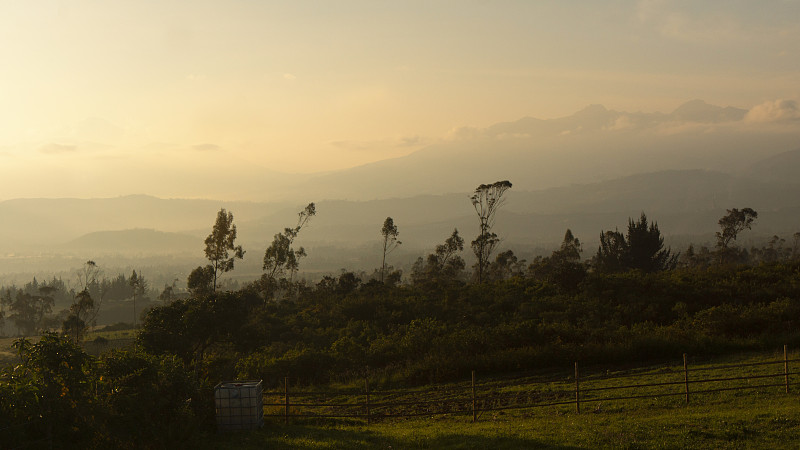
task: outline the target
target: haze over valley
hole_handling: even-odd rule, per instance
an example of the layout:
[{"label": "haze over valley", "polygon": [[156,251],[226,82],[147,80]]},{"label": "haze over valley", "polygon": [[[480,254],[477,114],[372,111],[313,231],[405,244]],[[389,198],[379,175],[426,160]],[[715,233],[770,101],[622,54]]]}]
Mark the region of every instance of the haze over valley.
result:
[{"label": "haze over valley", "polygon": [[[221,207],[233,214],[245,258],[222,279],[241,284],[261,277],[264,253],[275,235],[296,224],[297,213],[314,201],[317,212],[295,241],[306,250],[296,277],[312,282],[347,270],[369,278],[382,263],[381,225],[391,216],[402,243],[387,260],[408,282],[413,267],[457,228],[468,244],[480,233],[469,197],[478,185],[507,179],[513,184],[496,219],[499,247],[529,262],[558,248],[568,228],[583,242],[582,260],[592,259],[602,232],[620,229],[643,212],[660,226],[667,243],[678,253],[691,245],[713,247],[719,219],[728,209],[748,207],[760,212],[756,228],[741,242],[744,247],[763,245],[776,235],[789,242],[800,229],[797,170],[800,166],[800,32],[793,2],[703,4],[645,0],[624,0],[602,9],[590,4],[516,1],[459,4],[433,3],[391,4],[349,0],[332,5],[244,1],[226,9],[205,0],[191,8],[172,2],[139,2],[121,5],[47,0],[38,5],[0,5],[1,38],[0,57],[9,62],[0,75],[0,287],[59,276],[71,287],[85,261],[95,261],[108,277],[140,270],[157,291],[168,285],[183,290],[190,271],[205,263],[204,242]],[[463,251],[468,268],[476,255]]]},{"label": "haze over valley", "polygon": [[800,0],[431,1],[317,0],[39,0],[0,2],[0,448],[138,449],[389,448],[777,448],[800,440],[800,138]]},{"label": "haze over valley", "polygon": [[92,199],[13,199],[0,202],[0,214],[11,219],[0,223],[1,272],[26,274],[55,269],[50,261],[66,259],[73,265],[91,259],[111,258],[135,267],[137,258],[171,255],[184,270],[172,275],[182,280],[202,258],[203,242],[217,210],[222,207],[234,213],[246,257],[234,276],[244,280],[259,277],[262,254],[273,235],[292,225],[304,202],[316,201],[318,213],[299,240],[309,253],[302,266],[312,279],[341,269],[370,271],[377,267],[380,223],[389,215],[398,224],[403,245],[393,257],[396,265],[407,270],[415,259],[429,251],[456,227],[467,237],[477,234],[477,225],[468,196],[478,184],[509,178],[514,184],[496,224],[504,246],[529,259],[556,248],[568,227],[584,241],[587,259],[597,245],[600,232],[625,226],[629,218],[645,212],[659,223],[667,239],[679,251],[690,243],[711,244],[717,220],[729,208],[746,205],[762,213],[752,242],[778,235],[788,238],[797,230],[800,217],[800,185],[792,169],[800,166],[800,128],[796,103],[788,102],[755,106],[749,110],[716,106],[695,99],[668,113],[622,113],[594,105],[562,119],[541,120],[526,118],[481,129],[459,129],[449,141],[433,144],[406,156],[322,174],[274,176],[251,169],[223,174],[210,183],[211,176],[194,176],[193,192],[207,192],[212,199],[161,198],[142,194]]}]

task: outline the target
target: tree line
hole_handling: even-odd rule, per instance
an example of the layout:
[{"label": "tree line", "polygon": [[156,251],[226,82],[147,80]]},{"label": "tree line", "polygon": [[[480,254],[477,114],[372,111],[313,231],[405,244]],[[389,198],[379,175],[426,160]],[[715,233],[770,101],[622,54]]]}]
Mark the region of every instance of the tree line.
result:
[{"label": "tree line", "polygon": [[[35,278],[21,287],[13,285],[0,287],[0,328],[4,328],[7,323],[15,327],[18,335],[31,336],[47,331],[60,330],[80,342],[91,327],[96,325],[101,308],[133,299],[135,308],[136,299],[143,303],[156,296],[147,279],[134,270],[130,275],[120,274],[114,277],[105,277],[101,268],[92,260],[84,263],[76,273],[76,286],[71,287],[61,277],[40,282]],[[172,297],[161,294],[160,299],[168,302]],[[134,310],[131,316],[131,323],[136,321],[137,315]],[[56,311],[59,306],[64,308]]]},{"label": "tree line", "polygon": [[[294,242],[317,211],[311,203],[299,213],[297,223],[276,235],[265,251],[262,277],[235,290],[219,289],[220,276],[232,269],[245,250],[236,245],[233,215],[222,209],[206,243],[208,264],[195,270],[202,282],[192,285],[192,296],[175,297],[146,311],[133,351],[115,352],[89,357],[65,328],[58,334],[46,334],[37,344],[23,339],[15,343],[21,363],[0,371],[0,419],[9,425],[36,424],[2,437],[9,448],[34,436],[50,436],[94,446],[183,445],[200,438],[213,419],[211,388],[224,379],[263,379],[266,386],[277,386],[286,375],[304,384],[353,383],[368,376],[375,387],[386,387],[456,380],[472,369],[492,375],[567,365],[576,360],[586,364],[637,362],[673,358],[682,352],[711,355],[800,344],[800,265],[796,248],[786,249],[778,238],[761,250],[739,248],[737,238],[756,223],[756,211],[731,209],[720,220],[716,247],[675,253],[665,245],[659,226],[645,215],[629,220],[626,232],[602,231],[601,243],[593,256],[584,260],[582,242],[568,229],[559,248],[529,263],[516,257],[511,250],[497,251],[502,238],[491,230],[509,182],[478,186],[471,201],[482,227],[470,244],[477,261],[469,271],[462,255],[467,242],[456,229],[415,265],[406,283],[400,281],[387,258],[399,242],[399,226],[387,219],[379,231],[383,244],[378,277],[346,271],[312,283],[296,278],[305,250]],[[99,278],[90,264],[81,275],[87,280]],[[130,289],[138,276],[123,277]],[[30,295],[40,292],[41,284],[29,287]],[[152,430],[144,442],[139,430]]]}]

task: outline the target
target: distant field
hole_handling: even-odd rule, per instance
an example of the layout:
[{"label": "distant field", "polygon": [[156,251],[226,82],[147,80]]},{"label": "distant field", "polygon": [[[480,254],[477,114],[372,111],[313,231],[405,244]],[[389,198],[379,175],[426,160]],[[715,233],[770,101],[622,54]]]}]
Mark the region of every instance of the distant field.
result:
[{"label": "distant field", "polygon": [[16,352],[12,347],[12,345],[16,338],[0,338],[0,368],[7,366],[14,363],[17,359]]},{"label": "distant field", "polygon": [[[580,448],[660,448],[797,448],[800,441],[800,388],[796,361],[791,369],[791,394],[786,394],[782,386],[755,387],[765,382],[759,375],[762,366],[730,368],[732,364],[757,364],[782,358],[778,353],[741,355],[704,364],[694,363],[696,379],[724,379],[745,376],[746,380],[732,380],[715,383],[715,388],[754,387],[750,389],[693,394],[687,406],[682,396],[587,403],[579,415],[572,404],[514,410],[485,412],[474,425],[468,412],[407,419],[384,419],[370,425],[359,419],[292,419],[286,426],[280,418],[269,418],[263,429],[253,432],[215,435],[206,448],[302,448],[312,449],[367,448],[400,449],[408,448],[455,449]],[[674,380],[676,373],[661,366],[647,369],[634,369],[612,375],[648,376],[650,384]],[[569,380],[546,387],[534,383],[514,388],[503,380],[484,383],[496,392],[568,388]],[[425,400],[438,399],[435,389],[426,391]],[[697,391],[712,388],[704,383],[691,386]],[[768,369],[766,373],[781,373],[782,365]],[[412,392],[406,400],[417,401],[419,395]],[[624,381],[615,378],[599,385]],[[682,385],[664,387],[681,391]],[[452,386],[440,386],[442,393]]]},{"label": "distant field", "polygon": [[86,341],[91,341],[98,337],[102,337],[109,340],[120,339],[133,339],[135,335],[133,328],[126,330],[105,331],[101,330],[95,331],[89,333],[86,338]]},{"label": "distant field", "polygon": [[[132,349],[134,342],[134,330],[118,330],[120,331],[101,332],[103,331],[93,332],[88,334],[82,345],[85,351],[90,354],[96,356],[113,349]],[[16,337],[0,338],[0,368],[13,364],[17,360],[16,351],[12,346],[13,342],[20,338]],[[38,335],[26,338],[34,342],[38,340]],[[100,336],[108,341],[104,343],[95,341]]]}]

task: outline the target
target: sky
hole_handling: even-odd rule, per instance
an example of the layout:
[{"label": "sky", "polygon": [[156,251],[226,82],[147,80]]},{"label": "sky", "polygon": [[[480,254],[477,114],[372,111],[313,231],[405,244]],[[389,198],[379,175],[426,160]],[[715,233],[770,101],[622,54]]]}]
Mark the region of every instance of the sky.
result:
[{"label": "sky", "polygon": [[[657,0],[564,1],[498,0],[339,0],[335,1],[203,0],[0,0],[0,198],[117,195],[128,193],[172,194],[166,181],[171,170],[185,174],[259,168],[266,172],[307,173],[341,169],[408,154],[445,138],[460,127],[483,127],[528,116],[545,119],[566,116],[595,103],[620,111],[667,112],[696,97],[716,105],[752,109],[800,99],[800,0],[725,1]],[[136,179],[115,185],[114,179],[86,176],[98,173],[136,174]]]}]

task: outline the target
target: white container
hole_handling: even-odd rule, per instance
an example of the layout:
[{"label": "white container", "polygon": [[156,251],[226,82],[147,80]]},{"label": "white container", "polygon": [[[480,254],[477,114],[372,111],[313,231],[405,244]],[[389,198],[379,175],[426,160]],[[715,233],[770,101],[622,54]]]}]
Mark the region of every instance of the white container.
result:
[{"label": "white container", "polygon": [[260,428],[263,424],[263,392],[261,379],[257,381],[249,380],[247,381],[225,381],[218,384],[215,388],[215,401],[217,425],[219,431],[229,431]]}]

